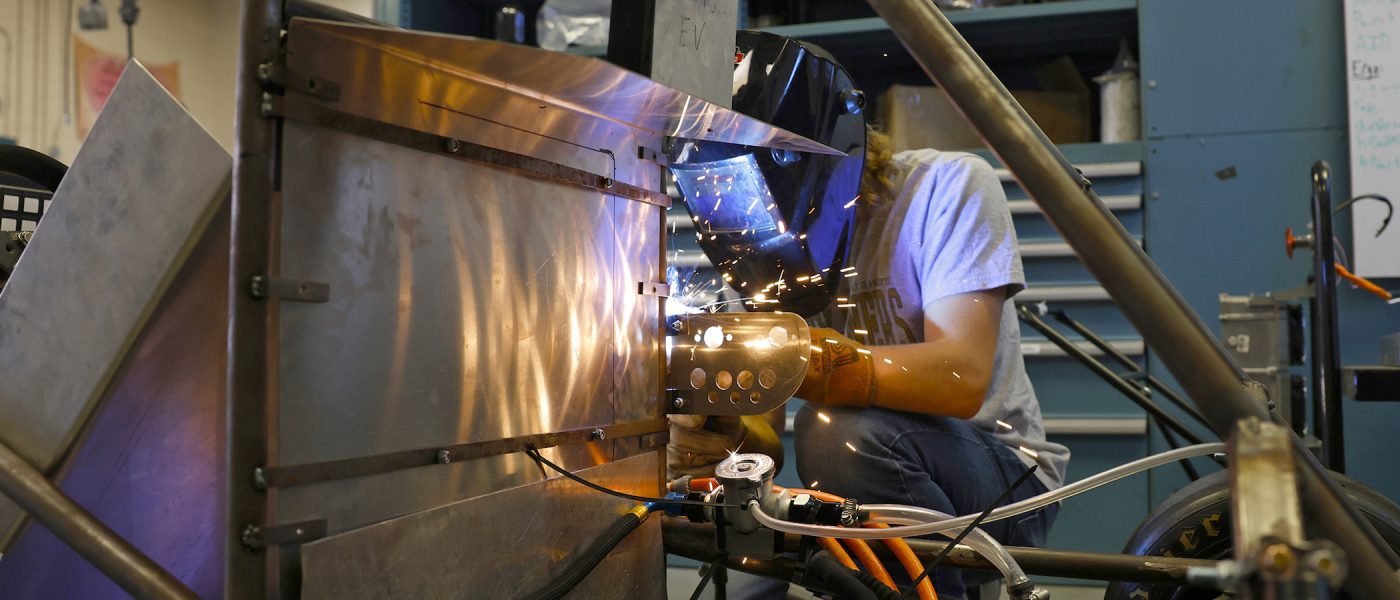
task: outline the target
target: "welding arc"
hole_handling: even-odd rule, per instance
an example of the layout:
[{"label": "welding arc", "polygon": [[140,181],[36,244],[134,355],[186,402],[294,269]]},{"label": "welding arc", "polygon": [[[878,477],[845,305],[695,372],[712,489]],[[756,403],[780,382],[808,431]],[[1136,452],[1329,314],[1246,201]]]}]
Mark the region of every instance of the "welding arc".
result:
[{"label": "welding arc", "polygon": [[739,507],[739,505],[680,499],[669,499],[634,495],[608,488],[587,480],[557,465],[541,456],[536,449],[525,450],[526,455],[539,463],[580,484],[597,491],[617,497],[643,503],[694,505],[699,506],[722,507]]},{"label": "welding arc", "polygon": [[558,600],[570,592],[624,539],[641,524],[649,512],[646,506],[639,506],[620,516],[581,553],[565,570],[552,580],[544,588],[524,597],[530,600]]}]

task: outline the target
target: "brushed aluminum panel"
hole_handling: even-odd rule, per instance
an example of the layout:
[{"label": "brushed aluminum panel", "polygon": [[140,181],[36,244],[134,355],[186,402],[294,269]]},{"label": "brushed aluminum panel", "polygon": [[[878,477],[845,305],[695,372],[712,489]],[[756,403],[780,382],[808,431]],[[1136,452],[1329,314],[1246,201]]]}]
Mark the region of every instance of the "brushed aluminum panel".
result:
[{"label": "brushed aluminum panel", "polygon": [[[625,377],[656,378],[655,367],[636,367],[635,352],[656,356],[660,328],[659,306],[638,312],[636,305],[656,298],[637,295],[639,281],[660,279],[661,208],[620,199],[592,190],[524,177],[512,171],[429,153],[290,121],[285,128],[281,277],[329,283],[328,303],[282,303],[280,311],[278,464],[298,464],[623,422],[614,407],[647,414],[657,405],[659,384],[620,385],[619,367],[648,370]],[[279,522],[326,517],[333,532],[527,482],[539,470],[518,454],[279,491]],[[572,469],[605,462],[614,457],[610,442],[552,451]],[[654,215],[643,223],[629,216],[624,235],[614,228],[618,213]]]},{"label": "brushed aluminum panel", "polygon": [[[220,203],[229,196],[231,157],[138,63],[129,65],[63,181],[32,242],[0,297],[0,364],[5,366],[0,388],[0,440],[41,470],[52,471],[71,447],[116,370]],[[20,512],[9,500],[0,496],[0,551],[14,536]]]},{"label": "brushed aluminum panel", "polygon": [[[320,78],[340,87],[335,99],[320,98],[326,106],[360,116],[453,138],[472,127],[461,115],[562,140],[589,139],[588,148],[605,148],[614,154],[621,181],[656,190],[651,173],[636,170],[638,153],[632,136],[639,134],[652,139],[668,136],[834,154],[840,152],[808,139],[668,87],[602,60],[481,39],[298,19],[292,22],[288,37],[288,79]],[[290,85],[292,92],[317,97],[303,85]]]},{"label": "brushed aluminum panel", "polygon": [[[55,479],[64,492],[203,598],[216,598],[222,594],[225,517],[223,506],[226,477],[223,464],[228,302],[228,213],[226,204],[157,308],[94,413],[89,431],[82,436]],[[66,598],[127,598],[117,585],[43,527],[31,524],[20,534],[13,548],[0,561],[0,595],[8,600]]]},{"label": "brushed aluminum panel", "polygon": [[[629,293],[621,296],[612,338],[614,342],[612,350],[618,358],[613,367],[614,385],[618,392],[614,412],[618,422],[641,421],[664,417],[666,407],[659,401],[635,402],[635,398],[660,398],[662,387],[661,376],[665,367],[663,351],[664,297]],[[662,264],[664,253],[663,237],[665,210],[661,207],[614,197],[613,201],[616,218],[615,253],[633,265],[636,282],[665,282],[665,276]],[[659,436],[652,440],[637,438],[616,441],[614,447],[618,456],[629,456],[650,448],[646,442],[665,443]]]},{"label": "brushed aluminum panel", "polygon": [[[348,599],[437,598],[520,598],[544,585],[613,521],[635,503],[596,492],[559,476],[541,482],[537,482],[354,530],[305,545],[301,550],[303,573],[302,597]],[[570,595],[575,598],[650,599],[665,597],[664,569],[659,520],[655,514],[625,539]],[[579,471],[580,476],[616,489],[643,495],[659,494],[659,455],[654,452]]]}]

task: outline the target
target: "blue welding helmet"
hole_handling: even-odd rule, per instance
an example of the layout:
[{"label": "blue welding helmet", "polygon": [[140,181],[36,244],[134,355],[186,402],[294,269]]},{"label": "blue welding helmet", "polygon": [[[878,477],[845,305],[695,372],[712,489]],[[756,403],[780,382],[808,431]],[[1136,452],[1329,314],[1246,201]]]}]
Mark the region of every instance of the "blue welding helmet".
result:
[{"label": "blue welding helmet", "polygon": [[827,52],[811,44],[769,33],[738,31],[732,109],[844,152],[844,157],[710,142],[681,141],[671,151],[671,170],[695,226],[699,246],[733,289],[739,292],[749,310],[784,310],[810,317],[828,307],[834,299],[852,241],[865,145],[864,97],[845,70]]}]

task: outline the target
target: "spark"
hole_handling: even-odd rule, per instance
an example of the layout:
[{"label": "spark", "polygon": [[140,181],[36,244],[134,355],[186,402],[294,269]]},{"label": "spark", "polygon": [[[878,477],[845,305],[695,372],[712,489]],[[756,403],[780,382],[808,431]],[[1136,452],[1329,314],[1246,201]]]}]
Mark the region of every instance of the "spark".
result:
[{"label": "spark", "polygon": [[848,209],[855,205],[859,198],[859,196],[857,196],[843,206],[843,209]]},{"label": "spark", "polygon": [[858,273],[853,271],[854,272],[847,273],[843,276],[849,278],[858,275]]},{"label": "spark", "polygon": [[868,330],[862,329],[853,329],[852,331],[857,334],[860,335],[868,335]]},{"label": "spark", "polygon": [[856,268],[853,266],[846,266],[848,267],[844,267],[839,271],[843,273],[852,271]]},{"label": "spark", "polygon": [[960,380],[961,379],[960,375],[956,372],[955,371],[951,373],[955,378]]},{"label": "spark", "polygon": [[998,426],[1007,430],[1012,430],[1014,429],[1010,424],[1000,420],[995,421]]},{"label": "spark", "polygon": [[819,481],[813,481],[807,486],[812,489],[816,489],[819,484]]},{"label": "spark", "polygon": [[811,344],[810,349],[816,352],[820,352],[824,351],[819,347]]},{"label": "spark", "polygon": [[838,308],[852,308],[856,306],[856,304],[852,303],[844,303],[842,304],[837,304]]},{"label": "spark", "polygon": [[805,240],[807,238],[807,234],[805,233],[801,234],[797,237],[801,240]]},{"label": "spark", "polygon": [[902,366],[900,367],[903,371],[908,372],[908,371],[907,367]]},{"label": "spark", "polygon": [[855,446],[854,446],[849,442],[845,442],[845,446],[853,452],[857,452],[858,451]]},{"label": "spark", "polygon": [[894,364],[892,360],[888,358],[883,358],[882,360],[887,364],[893,365]]},{"label": "spark", "polygon": [[857,348],[856,351],[863,354],[867,355],[871,355],[871,351],[867,349],[863,348]]},{"label": "spark", "polygon": [[829,338],[824,338],[824,341],[831,344],[836,345],[840,344],[837,340]]},{"label": "spark", "polygon": [[830,417],[826,413],[818,411],[817,414],[822,421],[826,423],[830,423],[831,421]]},{"label": "spark", "polygon": [[1039,455],[1036,451],[1023,446],[1017,446],[1020,451],[1033,458],[1038,459]]}]

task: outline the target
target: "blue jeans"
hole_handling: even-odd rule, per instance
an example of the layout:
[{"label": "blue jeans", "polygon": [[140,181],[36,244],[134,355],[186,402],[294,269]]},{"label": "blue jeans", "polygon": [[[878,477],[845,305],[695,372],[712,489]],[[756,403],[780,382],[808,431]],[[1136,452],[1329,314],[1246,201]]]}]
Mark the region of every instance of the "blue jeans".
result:
[{"label": "blue jeans", "polygon": [[[1027,467],[1005,444],[964,420],[877,409],[821,408],[831,422],[818,418],[815,409],[805,405],[796,415],[796,465],[803,484],[866,503],[892,503],[920,506],[955,515],[976,514],[988,507]],[[1054,505],[1039,511],[982,525],[984,530],[1005,545],[1043,547],[1059,507]],[[993,575],[953,568],[938,568],[932,576],[941,600],[965,599],[967,586]],[[1038,479],[1033,476],[1012,492],[1010,503],[1048,491]],[[891,575],[904,571],[892,566]]]}]

